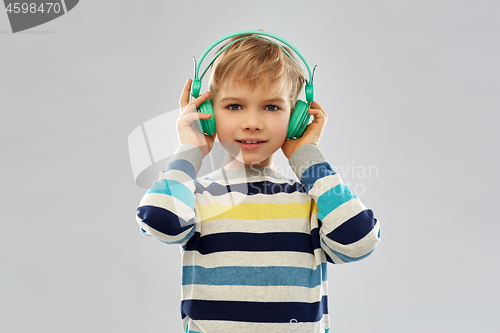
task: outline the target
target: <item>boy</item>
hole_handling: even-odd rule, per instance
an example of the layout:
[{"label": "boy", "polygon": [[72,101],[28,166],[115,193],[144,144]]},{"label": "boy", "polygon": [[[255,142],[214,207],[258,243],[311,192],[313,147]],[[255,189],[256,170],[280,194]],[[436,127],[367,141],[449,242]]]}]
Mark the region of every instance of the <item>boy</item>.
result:
[{"label": "boy", "polygon": [[[214,62],[208,92],[189,102],[191,79],[186,83],[180,101],[182,112],[176,124],[180,146],[164,171],[143,198],[138,209],[137,220],[143,233],[167,244],[180,244],[182,249],[182,290],[181,313],[184,332],[230,333],[261,332],[296,332],[297,328],[310,332],[329,332],[327,297],[327,262],[342,263],[359,260],[369,255],[380,240],[379,225],[371,210],[366,208],[333,171],[317,146],[327,119],[326,113],[317,102],[312,102],[308,111],[314,118],[300,138],[286,140],[289,117],[305,81],[301,68],[275,43],[259,36],[249,36],[231,44]],[[195,178],[203,159],[210,151],[217,135],[227,154],[221,168],[202,179]],[[211,114],[197,113],[196,109],[208,98],[212,100],[217,132],[211,137],[199,131],[198,119],[210,119]],[[281,148],[299,181],[292,180],[278,172],[273,162],[274,153]]]}]

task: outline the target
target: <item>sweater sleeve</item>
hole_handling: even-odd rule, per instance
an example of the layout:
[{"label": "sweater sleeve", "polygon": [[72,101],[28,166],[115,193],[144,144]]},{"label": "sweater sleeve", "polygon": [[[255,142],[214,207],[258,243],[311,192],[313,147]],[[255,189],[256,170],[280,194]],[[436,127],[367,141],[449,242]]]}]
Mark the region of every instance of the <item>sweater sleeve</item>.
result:
[{"label": "sweater sleeve", "polygon": [[331,167],[316,145],[309,144],[300,147],[293,153],[289,160],[289,164],[306,191],[314,201],[317,207],[317,215],[321,247],[335,264],[352,262],[363,259],[372,253],[380,240],[380,228],[379,223],[373,214],[372,210],[366,208],[356,195],[352,193],[348,186],[344,185],[339,175]]},{"label": "sweater sleeve", "polygon": [[182,144],[177,149],[164,170],[143,197],[137,210],[136,219],[144,235],[152,237],[166,244],[185,244],[194,233],[198,217],[195,210],[195,200],[196,176],[201,166],[203,155],[197,146],[190,144]]}]

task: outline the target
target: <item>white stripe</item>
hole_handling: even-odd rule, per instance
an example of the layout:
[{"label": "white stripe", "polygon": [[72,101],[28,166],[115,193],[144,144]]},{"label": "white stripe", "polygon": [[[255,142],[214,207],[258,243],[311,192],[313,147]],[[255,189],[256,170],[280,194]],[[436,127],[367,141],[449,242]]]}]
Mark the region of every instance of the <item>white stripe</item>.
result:
[{"label": "white stripe", "polygon": [[295,180],[290,180],[270,178],[269,176],[261,175],[263,176],[241,177],[228,179],[228,182],[224,179],[219,179],[215,181],[209,180],[200,179],[199,182],[204,185],[206,184],[208,185],[212,183],[217,183],[224,186],[229,185],[244,184],[248,184],[251,178],[251,182],[271,181],[277,184],[286,184],[293,185],[299,181]]},{"label": "white stripe", "polygon": [[188,300],[192,299],[203,300],[232,301],[265,302],[310,302],[308,303],[318,302],[323,296],[327,295],[326,289],[328,288],[328,281],[322,281],[322,284],[312,288],[293,286],[236,286],[214,285],[182,285],[181,300]]},{"label": "white stripe", "polygon": [[320,181],[316,181],[313,186],[309,192],[309,195],[314,198],[318,198],[324,193],[333,188],[342,182],[340,175],[338,173],[334,175],[331,175],[321,178]]},{"label": "white stripe", "polygon": [[322,248],[325,252],[332,260],[335,264],[342,264],[345,262],[342,260],[328,248],[322,243],[321,242],[321,246]]},{"label": "white stripe", "polygon": [[[356,242],[346,245],[341,244],[333,241],[327,237],[322,233],[320,233],[320,236],[331,249],[352,258],[357,258],[367,254],[373,250],[374,250],[379,241],[378,234],[380,227],[378,220],[373,229],[364,237]],[[324,248],[324,244],[322,242],[322,246],[326,252],[330,254],[332,252]]]},{"label": "white stripe", "polygon": [[186,223],[195,217],[195,211],[183,202],[174,197],[170,195],[159,193],[148,193],[143,196],[140,203],[140,206],[144,206],[146,205],[153,206],[165,209],[185,220]]},{"label": "white stripe", "polygon": [[214,220],[204,221],[201,228],[203,236],[206,235],[228,232],[241,232],[258,233],[281,232],[300,232],[310,234],[311,230],[309,222],[309,219],[305,218],[301,219],[273,219],[251,220],[238,220],[227,218]]},{"label": "white stripe", "polygon": [[194,180],[186,173],[183,171],[175,169],[174,169],[164,172],[160,172],[159,180],[160,179],[165,179],[169,180],[171,179],[184,185],[192,192],[196,191],[195,190]]},{"label": "white stripe", "polygon": [[202,194],[197,194],[197,201],[199,206],[207,205],[216,200],[216,203],[222,206],[243,203],[258,203],[269,204],[272,197],[272,204],[287,203],[302,203],[310,201],[311,197],[307,193],[296,192],[291,194],[285,193],[276,193],[271,196],[267,194],[262,194],[248,195],[248,193],[234,192],[226,193],[216,196],[212,196],[205,192]]},{"label": "white stripe", "polygon": [[284,323],[264,323],[244,322],[222,321],[199,320],[195,322],[188,317],[184,318],[183,323],[184,331],[187,324],[190,330],[205,333],[206,332],[229,333],[237,332],[238,333],[253,333],[257,332],[276,333],[298,333],[303,332],[320,333],[324,333],[326,329],[330,328],[329,319],[328,314],[324,314],[322,319],[318,322],[314,323],[300,323],[296,322]]},{"label": "white stripe", "polygon": [[323,224],[322,227],[326,235],[353,217],[365,210],[366,206],[362,203],[358,197],[356,197],[344,203],[332,211],[322,219]]},{"label": "white stripe", "polygon": [[178,235],[174,236],[167,235],[157,231],[141,221],[138,216],[136,219],[141,228],[145,230],[150,236],[159,240],[170,243],[177,242],[185,238],[189,232],[191,232],[192,228],[189,228],[182,233]]},{"label": "white stripe", "polygon": [[250,251],[246,252],[240,251],[233,251],[217,252],[204,255],[195,250],[185,250],[182,261],[184,266],[188,266],[194,263],[198,266],[209,268],[232,266],[255,267],[266,267],[270,266],[289,267],[301,267],[316,270],[318,265],[322,264],[321,259],[321,253],[322,249],[319,248],[314,251],[314,255],[309,253],[286,251],[276,251],[256,252]]}]

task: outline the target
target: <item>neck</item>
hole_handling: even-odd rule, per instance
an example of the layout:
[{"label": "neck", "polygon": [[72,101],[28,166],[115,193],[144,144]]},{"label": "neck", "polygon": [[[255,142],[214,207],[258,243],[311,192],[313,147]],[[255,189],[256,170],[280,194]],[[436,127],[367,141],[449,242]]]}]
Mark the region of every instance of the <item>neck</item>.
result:
[{"label": "neck", "polygon": [[265,163],[260,163],[246,164],[235,158],[226,151],[225,153],[224,160],[222,164],[222,168],[226,169],[243,168],[250,168],[251,166],[258,167],[267,167],[272,169],[273,170],[277,171],[277,170],[273,162],[273,156],[270,156],[267,160],[266,158]]}]

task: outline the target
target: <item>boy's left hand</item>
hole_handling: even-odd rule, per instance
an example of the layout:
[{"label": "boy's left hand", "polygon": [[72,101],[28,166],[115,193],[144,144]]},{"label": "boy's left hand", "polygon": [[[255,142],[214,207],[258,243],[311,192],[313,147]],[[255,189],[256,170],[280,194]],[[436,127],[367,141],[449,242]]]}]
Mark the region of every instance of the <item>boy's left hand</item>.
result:
[{"label": "boy's left hand", "polygon": [[324,110],[317,102],[313,101],[308,111],[314,118],[312,122],[307,125],[301,137],[297,139],[285,140],[285,141],[281,148],[285,156],[289,159],[296,149],[303,145],[307,144],[311,144],[318,145],[319,141],[328,118]]}]

